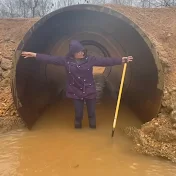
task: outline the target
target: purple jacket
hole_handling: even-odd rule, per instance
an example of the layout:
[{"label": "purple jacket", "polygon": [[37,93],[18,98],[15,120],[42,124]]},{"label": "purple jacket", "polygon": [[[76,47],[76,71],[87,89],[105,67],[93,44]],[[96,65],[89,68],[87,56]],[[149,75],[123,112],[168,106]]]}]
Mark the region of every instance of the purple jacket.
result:
[{"label": "purple jacket", "polygon": [[75,59],[71,56],[75,53],[83,50],[85,48],[77,41],[71,41],[69,49],[69,53],[65,56],[64,57],[60,56],[53,56],[42,54],[38,54],[38,52],[36,57],[37,61],[45,62],[46,64],[50,64],[61,65],[65,67],[67,72],[66,96],[69,98],[78,99],[91,99],[96,98],[96,89],[93,77],[93,66],[103,66],[101,67],[119,65],[122,63],[122,59],[114,58],[100,58],[92,56],[88,56],[77,63]]}]

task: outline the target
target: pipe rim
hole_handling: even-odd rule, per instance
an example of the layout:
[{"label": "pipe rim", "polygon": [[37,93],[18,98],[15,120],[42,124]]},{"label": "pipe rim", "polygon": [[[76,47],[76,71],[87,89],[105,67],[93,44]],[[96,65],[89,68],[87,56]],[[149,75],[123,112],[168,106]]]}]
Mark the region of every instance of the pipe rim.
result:
[{"label": "pipe rim", "polygon": [[[157,52],[153,44],[146,34],[145,33],[137,24],[127,17],[121,13],[115,10],[108,6],[109,7],[102,6],[102,5],[82,4],[77,4],[79,5],[74,5],[62,8],[54,11],[48,14],[35,23],[28,31],[23,38],[19,44],[15,53],[13,61],[13,65],[16,65],[18,62],[20,58],[21,53],[26,43],[33,33],[35,31],[40,27],[48,20],[54,16],[60,13],[68,11],[77,11],[82,10],[93,11],[108,14],[106,15],[111,15],[115,17],[120,19],[125,22],[137,31],[149,48],[153,56],[158,73],[158,79],[157,88],[161,90],[163,90],[164,86],[164,76],[162,66]],[[13,96],[15,100],[16,103],[20,105],[21,104],[19,99],[18,99],[16,87],[16,81],[15,77],[16,73],[16,69],[14,66],[12,70],[13,74],[13,84],[12,82],[13,88]]]}]

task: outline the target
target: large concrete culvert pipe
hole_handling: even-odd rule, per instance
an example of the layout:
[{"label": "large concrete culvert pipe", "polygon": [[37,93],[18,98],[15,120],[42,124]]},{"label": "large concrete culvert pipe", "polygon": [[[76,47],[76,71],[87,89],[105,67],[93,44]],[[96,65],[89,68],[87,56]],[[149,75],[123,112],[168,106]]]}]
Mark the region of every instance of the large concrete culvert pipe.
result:
[{"label": "large concrete culvert pipe", "polygon": [[[156,116],[160,107],[163,87],[163,74],[159,60],[154,48],[150,41],[140,28],[122,14],[109,8],[93,5],[75,5],[54,11],[37,22],[28,32],[17,48],[14,62],[12,84],[12,91],[15,103],[19,113],[30,129],[42,111],[48,104],[52,103],[56,94],[64,88],[65,74],[63,67],[41,64],[32,59],[28,60],[22,58],[20,55],[23,50],[56,55],[65,55],[68,50],[68,44],[70,39],[77,39],[82,42],[91,54],[105,56],[113,56],[120,57],[128,54],[134,56],[134,62],[129,65],[125,81],[125,90],[124,99],[139,117],[140,118],[145,121],[149,120]],[[121,76],[122,66],[115,66],[111,68],[105,68],[104,74],[107,80],[110,90],[116,99],[118,91]]]}]

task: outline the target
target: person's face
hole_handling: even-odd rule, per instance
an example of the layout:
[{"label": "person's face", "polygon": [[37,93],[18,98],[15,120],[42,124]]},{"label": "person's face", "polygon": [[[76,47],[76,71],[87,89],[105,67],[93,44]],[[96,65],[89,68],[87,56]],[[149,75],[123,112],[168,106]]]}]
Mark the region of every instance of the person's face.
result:
[{"label": "person's face", "polygon": [[82,51],[79,52],[74,54],[75,59],[82,59],[84,56],[84,52]]}]

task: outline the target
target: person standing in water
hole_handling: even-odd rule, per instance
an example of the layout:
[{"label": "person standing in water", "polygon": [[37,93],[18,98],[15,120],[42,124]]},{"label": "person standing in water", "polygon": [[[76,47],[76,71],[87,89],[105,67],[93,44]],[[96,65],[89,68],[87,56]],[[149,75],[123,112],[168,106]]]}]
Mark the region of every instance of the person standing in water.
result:
[{"label": "person standing in water", "polygon": [[75,110],[75,128],[82,128],[83,113],[84,103],[85,102],[87,107],[89,122],[89,127],[95,129],[96,127],[96,114],[95,110],[96,104],[96,89],[93,76],[93,66],[98,66],[102,67],[109,66],[120,65],[125,62],[129,62],[133,60],[133,57],[131,56],[119,58],[100,58],[93,56],[88,56],[85,51],[86,51],[82,44],[78,41],[76,40],[72,40],[69,45],[69,51],[67,55],[65,56],[51,56],[49,55],[30,52],[22,52],[22,56],[25,58],[34,58],[37,60],[35,61],[44,62],[47,64],[52,64],[65,66],[67,73],[66,93],[66,97],[73,99]]}]

